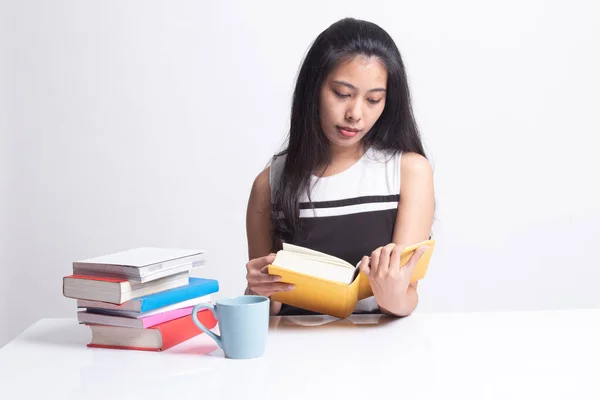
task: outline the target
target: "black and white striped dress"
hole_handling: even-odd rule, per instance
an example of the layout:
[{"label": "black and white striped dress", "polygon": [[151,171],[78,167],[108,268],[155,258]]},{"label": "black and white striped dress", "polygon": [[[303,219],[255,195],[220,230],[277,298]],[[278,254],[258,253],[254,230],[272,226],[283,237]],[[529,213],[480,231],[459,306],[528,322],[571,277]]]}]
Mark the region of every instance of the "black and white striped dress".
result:
[{"label": "black and white striped dress", "polygon": [[[314,208],[310,208],[306,194],[300,198],[300,217],[308,228],[305,237],[295,237],[292,243],[336,256],[345,260],[353,265],[357,264],[363,256],[370,255],[372,251],[391,242],[395,224],[400,194],[400,152],[395,153],[369,148],[357,162],[347,169],[335,175],[319,178],[313,175],[311,179],[311,198]],[[285,160],[285,155],[273,159],[270,168],[270,182],[272,195],[280,178]],[[360,301],[355,312],[379,312],[375,299],[371,298]],[[312,313],[285,304],[279,314],[283,315]]]}]

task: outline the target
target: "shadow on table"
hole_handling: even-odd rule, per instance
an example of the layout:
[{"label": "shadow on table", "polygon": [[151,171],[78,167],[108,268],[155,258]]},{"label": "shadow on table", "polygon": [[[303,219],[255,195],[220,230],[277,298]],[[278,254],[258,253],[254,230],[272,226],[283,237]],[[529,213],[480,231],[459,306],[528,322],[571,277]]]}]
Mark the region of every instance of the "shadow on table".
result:
[{"label": "shadow on table", "polygon": [[335,329],[376,328],[384,326],[402,319],[403,318],[393,317],[383,314],[354,314],[347,318],[342,319],[325,315],[314,315],[280,316],[270,317],[269,330],[280,330],[289,329],[293,330],[302,329],[309,329],[313,330],[322,329]]},{"label": "shadow on table", "polygon": [[191,346],[185,346],[177,345],[171,348],[166,350],[169,354],[197,355],[216,356],[221,356],[222,351],[216,344],[212,343],[204,343],[200,344],[195,344]]},{"label": "shadow on table", "polygon": [[75,321],[75,322],[65,325],[50,326],[43,330],[30,331],[26,330],[22,336],[22,340],[26,342],[65,347],[78,348],[85,347],[91,339],[91,334],[86,326]]}]

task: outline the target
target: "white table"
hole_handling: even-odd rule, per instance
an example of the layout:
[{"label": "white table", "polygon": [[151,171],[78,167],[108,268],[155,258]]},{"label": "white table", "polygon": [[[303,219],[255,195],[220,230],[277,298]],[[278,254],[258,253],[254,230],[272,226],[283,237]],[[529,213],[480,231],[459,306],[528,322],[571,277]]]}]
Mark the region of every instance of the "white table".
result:
[{"label": "white table", "polygon": [[394,319],[376,316],[353,316],[348,321],[325,317],[272,317],[266,356],[252,360],[226,360],[221,350],[204,334],[161,353],[88,348],[89,329],[72,319],[42,319],[0,350],[0,393],[2,398],[119,399],[301,399],[325,398],[338,400],[375,398],[412,399],[446,399],[450,397],[476,399],[600,399],[600,310],[464,313],[415,313],[408,318]]}]

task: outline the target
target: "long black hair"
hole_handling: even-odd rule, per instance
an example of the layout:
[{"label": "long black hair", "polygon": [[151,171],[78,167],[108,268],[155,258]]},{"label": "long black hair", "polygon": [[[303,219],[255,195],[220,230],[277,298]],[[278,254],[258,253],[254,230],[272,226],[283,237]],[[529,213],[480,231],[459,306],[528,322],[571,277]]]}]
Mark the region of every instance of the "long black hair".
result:
[{"label": "long black hair", "polygon": [[317,37],[307,53],[299,71],[293,95],[287,148],[275,156],[286,155],[284,166],[274,191],[273,206],[273,221],[275,226],[273,250],[279,249],[282,242],[291,241],[302,229],[299,218],[299,196],[306,192],[310,200],[309,184],[314,169],[319,166],[328,165],[331,159],[329,143],[322,130],[319,117],[319,97],[321,88],[327,76],[341,62],[350,60],[357,56],[377,57],[388,71],[385,107],[380,117],[363,139],[364,146],[393,151],[414,152],[426,157],[412,110],[410,94],[405,70],[401,55],[394,41],[386,31],[374,23],[352,18],[346,18],[332,24]]}]

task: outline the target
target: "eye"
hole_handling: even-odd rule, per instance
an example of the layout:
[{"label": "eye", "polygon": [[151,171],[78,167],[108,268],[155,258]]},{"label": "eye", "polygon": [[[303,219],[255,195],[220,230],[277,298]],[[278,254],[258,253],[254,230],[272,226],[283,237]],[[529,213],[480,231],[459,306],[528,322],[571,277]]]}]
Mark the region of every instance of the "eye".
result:
[{"label": "eye", "polygon": [[380,99],[376,100],[370,99],[368,99],[368,102],[371,104],[377,104],[382,100]]},{"label": "eye", "polygon": [[335,90],[334,91],[334,92],[337,96],[341,98],[346,98],[351,96],[348,94],[343,94]]}]

